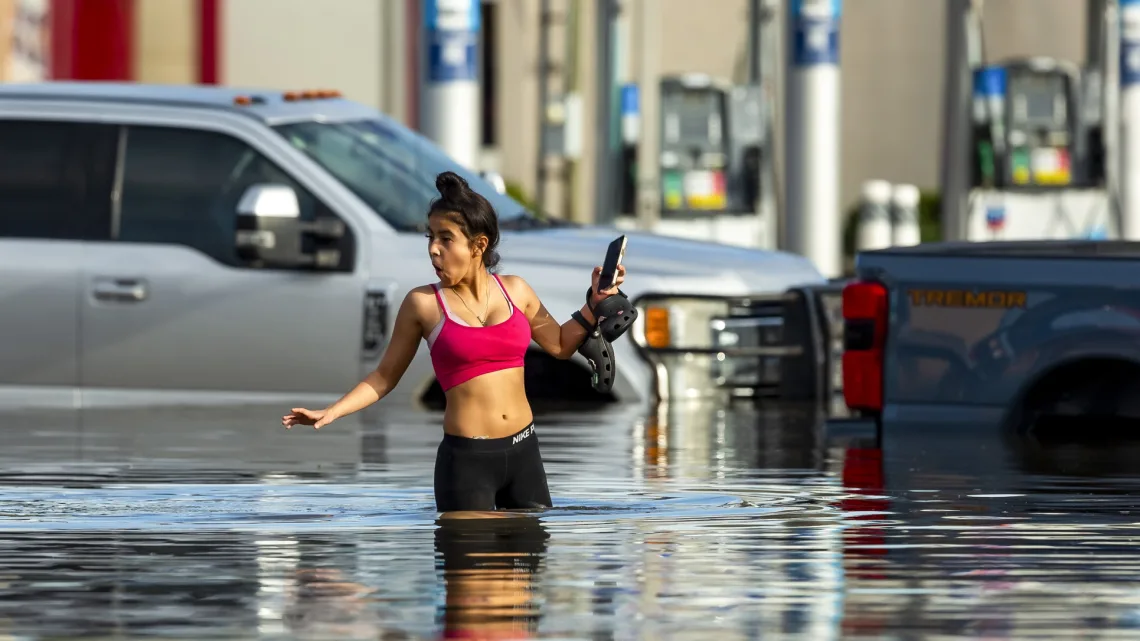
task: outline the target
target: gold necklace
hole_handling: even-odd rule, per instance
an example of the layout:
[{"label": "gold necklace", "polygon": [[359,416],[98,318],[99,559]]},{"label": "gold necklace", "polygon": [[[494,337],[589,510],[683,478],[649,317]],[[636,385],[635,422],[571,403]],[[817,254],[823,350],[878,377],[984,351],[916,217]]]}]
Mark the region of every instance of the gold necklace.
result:
[{"label": "gold necklace", "polygon": [[[483,327],[487,326],[487,321],[477,313],[469,306],[461,295],[457,291],[453,290],[467,309],[475,316]],[[486,316],[489,309],[489,282],[485,290],[485,294],[486,302],[484,316]]]}]

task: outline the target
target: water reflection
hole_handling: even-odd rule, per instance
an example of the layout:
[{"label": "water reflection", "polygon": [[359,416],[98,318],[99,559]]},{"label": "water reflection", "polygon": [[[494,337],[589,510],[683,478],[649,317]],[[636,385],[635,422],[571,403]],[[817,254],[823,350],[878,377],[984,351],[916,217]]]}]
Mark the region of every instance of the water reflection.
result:
[{"label": "water reflection", "polygon": [[1115,478],[1123,483],[1113,484],[1117,489],[1126,488],[1131,492],[1130,479],[1140,479],[1140,430],[1135,422],[1122,422],[1107,429],[1091,429],[1086,425],[1074,425],[1070,420],[1058,420],[1047,428],[1010,443],[1010,450],[1017,459],[1020,468],[1026,475],[1041,476],[1059,476],[1079,478]]},{"label": "water reflection", "polygon": [[516,516],[505,518],[445,518],[437,520],[435,539],[446,594],[440,619],[446,638],[531,638],[537,634],[541,617],[541,607],[537,579],[550,535],[537,516]]},{"label": "water reflection", "polygon": [[117,532],[58,532],[42,531],[6,533],[0,541],[0,629],[16,637],[33,633],[44,636],[128,636],[138,634],[178,634],[193,636],[203,629],[203,620],[214,630],[247,630],[255,627],[257,612],[249,607],[255,595],[257,568],[253,544],[244,537],[219,533],[209,537],[194,535],[156,537],[143,533]]},{"label": "water reflection", "polygon": [[816,474],[824,470],[826,457],[823,426],[824,410],[813,404],[758,405],[747,401],[728,405],[720,401],[695,400],[661,405],[635,423],[633,468],[647,478],[725,478],[729,476],[761,476],[773,470],[782,474]]},{"label": "water reflection", "polygon": [[[693,402],[604,413],[543,415],[539,425],[555,507],[551,510],[468,519],[443,518],[433,510],[432,463],[439,436],[438,415],[380,413],[374,423],[324,435],[265,427],[165,422],[152,431],[195,429],[196,434],[137,434],[141,426],[47,437],[8,430],[0,460],[0,637],[100,637],[426,639],[445,637],[735,639],[776,638],[1115,638],[1140,628],[1138,483],[1140,450],[1130,443],[1006,442],[963,425],[938,432],[902,430],[882,440],[822,430],[822,413],[813,407]],[[259,448],[246,466],[242,452]]]},{"label": "water reflection", "polygon": [[370,598],[375,589],[355,581],[339,569],[312,568],[297,571],[287,589],[285,606],[282,615],[282,623],[294,636],[305,639],[314,638],[371,639],[383,632],[382,620],[371,607]]}]

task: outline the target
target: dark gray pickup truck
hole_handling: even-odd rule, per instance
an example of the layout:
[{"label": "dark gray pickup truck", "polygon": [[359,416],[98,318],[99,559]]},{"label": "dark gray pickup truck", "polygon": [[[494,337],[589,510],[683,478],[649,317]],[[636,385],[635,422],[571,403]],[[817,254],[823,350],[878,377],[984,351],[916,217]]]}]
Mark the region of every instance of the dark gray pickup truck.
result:
[{"label": "dark gray pickup truck", "polygon": [[1140,418],[1140,281],[1131,269],[1140,257],[1140,243],[1116,241],[1016,241],[976,243],[935,243],[865,252],[857,258],[855,279],[844,286],[842,298],[844,341],[842,361],[843,396],[847,406],[857,415],[874,420],[882,436],[894,431],[927,432],[936,426],[1020,435],[1075,417],[1081,429],[1106,423],[1099,419]]}]

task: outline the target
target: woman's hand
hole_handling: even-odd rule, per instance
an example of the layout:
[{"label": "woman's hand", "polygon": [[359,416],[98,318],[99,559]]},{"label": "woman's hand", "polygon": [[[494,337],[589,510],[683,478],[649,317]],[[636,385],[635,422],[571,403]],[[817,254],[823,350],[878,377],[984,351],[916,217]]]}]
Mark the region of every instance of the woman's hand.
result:
[{"label": "woman's hand", "polygon": [[294,425],[312,425],[317,430],[335,420],[326,410],[311,410],[303,408],[292,408],[291,413],[283,416],[282,423],[288,430]]},{"label": "woman's hand", "polygon": [[602,267],[595,267],[592,274],[592,283],[591,287],[592,295],[589,304],[591,310],[595,307],[597,303],[613,295],[618,294],[618,289],[623,282],[626,271],[624,265],[618,265],[613,284],[611,288],[600,292],[598,291],[600,276],[602,271]]}]

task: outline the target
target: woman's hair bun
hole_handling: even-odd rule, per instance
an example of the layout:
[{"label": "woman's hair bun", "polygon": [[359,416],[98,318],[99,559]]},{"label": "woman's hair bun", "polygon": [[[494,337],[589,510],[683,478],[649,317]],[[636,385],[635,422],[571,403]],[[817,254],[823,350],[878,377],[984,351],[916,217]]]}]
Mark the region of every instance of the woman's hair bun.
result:
[{"label": "woman's hair bun", "polygon": [[448,171],[439,174],[436,179],[435,184],[440,195],[446,200],[461,199],[470,191],[469,186],[465,179],[454,172]]},{"label": "woman's hair bun", "polygon": [[482,260],[485,267],[492,269],[496,267],[499,261],[499,256],[496,250],[499,242],[499,234],[497,214],[489,201],[477,191],[471,189],[467,181],[455,172],[447,171],[437,175],[435,185],[441,197],[432,201],[429,208],[429,214],[442,214],[459,226],[460,230],[467,239],[474,239],[484,235],[487,239],[487,244],[482,254]]}]

